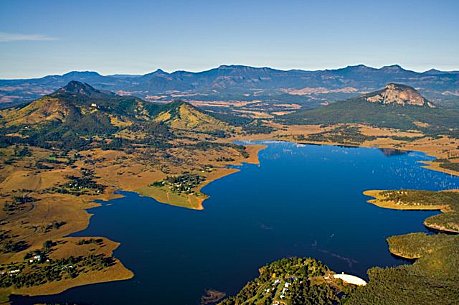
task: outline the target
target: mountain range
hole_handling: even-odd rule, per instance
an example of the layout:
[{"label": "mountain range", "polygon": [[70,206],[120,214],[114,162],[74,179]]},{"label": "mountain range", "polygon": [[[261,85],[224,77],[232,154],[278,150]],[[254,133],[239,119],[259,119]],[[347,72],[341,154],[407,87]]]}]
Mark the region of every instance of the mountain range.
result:
[{"label": "mountain range", "polygon": [[200,72],[177,71],[169,73],[159,69],[144,75],[110,75],[104,76],[92,71],[80,72],[75,71],[60,75],[51,75],[40,78],[30,79],[0,80],[0,103],[3,107],[29,101],[50,93],[73,80],[87,83],[100,90],[114,91],[121,95],[130,95],[149,100],[169,101],[179,98],[185,100],[224,100],[228,101],[243,100],[262,100],[275,103],[295,102],[310,108],[325,103],[357,96],[377,90],[390,82],[401,83],[414,87],[430,100],[440,105],[455,106],[459,107],[459,71],[446,72],[433,69],[422,73],[407,70],[397,65],[386,66],[378,69],[363,65],[349,66],[341,69],[312,71],[298,70],[279,70],[265,67],[260,68],[238,65],[223,65],[216,68]]}]

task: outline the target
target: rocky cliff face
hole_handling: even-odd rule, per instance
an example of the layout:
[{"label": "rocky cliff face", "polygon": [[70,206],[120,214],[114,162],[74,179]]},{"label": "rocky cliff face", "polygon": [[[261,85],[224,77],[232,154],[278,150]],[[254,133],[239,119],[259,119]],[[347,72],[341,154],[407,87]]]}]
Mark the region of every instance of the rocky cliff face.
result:
[{"label": "rocky cliff face", "polygon": [[365,97],[367,102],[375,103],[388,104],[395,104],[403,106],[408,106],[406,105],[435,108],[435,106],[427,100],[417,91],[413,88],[405,85],[390,83],[383,89],[374,93],[369,94]]}]

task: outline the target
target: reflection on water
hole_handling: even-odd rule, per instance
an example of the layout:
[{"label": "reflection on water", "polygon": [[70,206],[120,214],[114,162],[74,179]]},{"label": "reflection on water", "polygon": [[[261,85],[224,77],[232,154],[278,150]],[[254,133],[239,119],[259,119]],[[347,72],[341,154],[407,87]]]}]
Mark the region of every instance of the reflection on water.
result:
[{"label": "reflection on water", "polygon": [[392,148],[379,148],[379,149],[384,155],[389,157],[392,156],[396,156],[406,154],[410,152],[410,151],[394,149]]}]

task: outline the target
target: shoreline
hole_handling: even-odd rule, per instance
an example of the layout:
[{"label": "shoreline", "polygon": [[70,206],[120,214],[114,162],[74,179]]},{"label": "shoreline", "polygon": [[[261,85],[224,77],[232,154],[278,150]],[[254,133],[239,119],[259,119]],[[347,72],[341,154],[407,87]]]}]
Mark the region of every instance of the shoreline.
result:
[{"label": "shoreline", "polygon": [[[217,169],[209,174],[204,182],[194,189],[200,195],[187,195],[188,198],[185,198],[172,192],[156,187],[147,186],[134,190],[128,190],[136,193],[142,196],[152,198],[157,201],[164,204],[197,210],[204,210],[204,201],[210,197],[206,194],[201,192],[202,188],[215,181],[240,171],[238,168],[233,168],[223,167]],[[254,144],[247,144],[249,145],[244,145],[249,155],[246,159],[236,160],[230,163],[231,166],[240,166],[245,163],[255,165],[259,164],[259,158],[258,156],[259,152],[266,148],[266,145]],[[193,200],[196,204],[184,205],[171,203],[170,196],[174,196],[178,200],[187,200],[190,204]],[[182,197],[181,199],[176,197]]]},{"label": "shoreline", "polygon": [[[265,135],[254,137],[238,137],[231,140],[242,140],[251,141],[267,140],[282,141],[307,145],[345,146],[355,147],[378,148],[383,148],[412,151],[418,151],[437,159],[441,159],[441,156],[422,146],[412,147],[389,145],[380,145],[366,142],[359,144],[340,143],[320,141],[299,141],[292,138],[283,139],[271,134],[263,134]],[[116,266],[119,266],[120,272],[124,272],[123,276],[118,278],[114,275],[101,279],[93,279],[89,276],[81,278],[81,281],[76,282],[73,280],[63,281],[59,281],[55,288],[41,287],[41,289],[46,289],[49,294],[57,294],[73,287],[120,280],[126,280],[131,278],[135,275],[120,262],[116,257]],[[86,229],[93,214],[87,212],[88,209],[100,206],[95,200],[109,201],[109,200],[122,197],[122,195],[115,193],[117,189],[110,189],[108,193],[89,200],[89,206],[82,208],[87,215],[86,225],[85,228],[79,228],[73,232],[68,233],[62,238],[67,238],[71,234]],[[267,147],[266,145],[254,144],[246,144],[249,156],[246,160],[237,160],[237,162],[230,162],[231,165],[240,165],[244,163],[253,164],[259,164],[259,152]],[[218,168],[213,174],[211,178],[206,180],[203,184],[195,189],[200,192],[202,188],[214,181],[239,171],[239,169],[233,168]],[[401,207],[388,204],[376,203],[370,201],[377,201],[377,198],[367,201],[383,208],[391,208],[401,210],[438,210],[442,211],[445,207],[420,206],[414,207]],[[422,162],[425,164],[424,168],[458,176],[459,172],[456,172],[436,166],[435,160]],[[35,296],[44,295],[40,290],[30,289],[30,292],[22,293],[18,294],[25,295]],[[209,197],[204,194],[203,198],[199,198],[198,203],[195,209],[200,210],[204,209],[203,202]],[[139,189],[133,190],[128,188],[124,188],[120,190],[132,191],[140,195],[145,196]],[[162,203],[171,204],[149,195],[145,195]],[[370,190],[363,193],[368,196],[373,196]],[[430,226],[423,224],[432,229],[443,231],[439,228]],[[118,244],[112,249],[112,253],[120,245]]]},{"label": "shoreline", "polygon": [[[18,295],[33,296],[56,294],[60,293],[71,288],[93,284],[130,279],[134,277],[134,273],[130,270],[118,259],[114,257],[116,264],[110,268],[109,272],[91,272],[79,276],[75,279],[68,279],[55,282],[51,282],[38,286],[15,289],[5,289],[0,295],[0,304],[8,304],[8,295],[14,294]],[[118,189],[109,186],[106,193],[95,196],[86,195],[78,198],[79,206],[74,205],[75,198],[69,198],[65,195],[56,195],[54,201],[58,199],[63,200],[72,204],[73,215],[77,212],[80,216],[78,222],[70,221],[64,232],[56,233],[54,237],[47,237],[44,239],[67,240],[73,239],[70,235],[74,233],[83,231],[88,228],[91,218],[94,214],[87,211],[102,206],[97,200],[108,201],[118,198],[122,198],[124,196],[115,192],[119,190],[124,191],[132,191],[142,196],[146,196],[137,189],[133,189],[129,187]],[[231,165],[238,166],[244,163],[253,164],[259,164],[258,153],[267,147],[266,145],[256,145],[244,145],[250,156],[229,163]],[[224,168],[217,169],[210,174],[208,179],[196,189],[199,193],[203,187],[204,187],[212,182],[239,171],[237,168]],[[105,240],[111,245],[106,248],[106,254],[113,256],[113,252],[121,245],[107,238]],[[204,210],[203,203],[208,196],[202,193],[203,197],[197,198],[196,210]],[[21,261],[24,252],[18,252],[10,257],[6,262]],[[156,197],[145,195],[165,204],[173,204]],[[38,247],[42,241],[41,239],[26,251],[30,251]],[[93,236],[88,236],[84,238],[98,238]]]},{"label": "shoreline", "polygon": [[[372,197],[373,199],[366,200],[368,203],[372,204],[381,208],[397,210],[406,211],[440,211],[441,213],[427,218],[423,221],[423,225],[429,229],[441,233],[452,233],[456,234],[459,233],[459,230],[451,229],[445,227],[434,223],[429,223],[429,219],[436,216],[445,214],[449,213],[453,211],[449,204],[441,205],[432,205],[424,204],[426,205],[418,204],[414,205],[404,204],[400,204],[394,201],[389,201],[384,198],[381,193],[387,190],[368,190],[363,192],[364,196]],[[457,190],[454,189],[450,190],[442,190],[437,192],[447,191],[456,192]]]},{"label": "shoreline", "polygon": [[373,199],[366,200],[367,202],[379,207],[382,208],[397,210],[403,210],[410,211],[408,210],[417,211],[439,211],[444,212],[448,210],[448,205],[441,206],[427,205],[415,205],[417,206],[409,205],[402,205],[398,204],[394,201],[385,201],[383,195],[382,197],[380,193],[388,190],[367,190],[363,192],[364,196],[373,197]]},{"label": "shoreline", "polygon": [[[445,136],[437,139],[415,132],[405,132],[395,129],[381,128],[358,124],[339,124],[326,127],[322,127],[319,125],[280,125],[272,123],[272,126],[279,129],[268,134],[260,134],[245,136],[237,136],[232,138],[233,140],[246,141],[282,141],[307,145],[345,146],[348,147],[359,147],[385,149],[391,149],[405,151],[411,151],[422,152],[435,160],[422,161],[423,167],[432,170],[455,176],[459,176],[459,171],[443,168],[437,160],[446,159],[451,159],[448,155],[449,149],[457,151],[459,157],[459,140]],[[343,125],[360,128],[362,136],[375,136],[377,139],[370,140],[366,140],[360,143],[353,143],[326,141],[316,141],[297,138],[300,136],[307,136],[332,131],[333,127]],[[414,140],[396,140],[390,138],[395,137],[400,134]]]},{"label": "shoreline", "polygon": [[[95,237],[91,236],[90,238],[103,240],[103,246],[95,249],[92,253],[97,255],[104,254],[107,256],[112,256],[114,260],[114,264],[104,269],[95,271],[93,270],[83,273],[74,278],[67,278],[62,280],[49,282],[36,286],[16,288],[0,288],[0,304],[10,304],[9,296],[13,295],[34,297],[32,296],[41,296],[58,294],[75,287],[107,282],[127,280],[134,277],[134,273],[129,269],[117,258],[113,257],[113,253],[121,244],[104,237]],[[57,240],[58,243],[63,243],[62,247],[56,248],[54,252],[61,252],[61,254],[71,253],[75,255],[75,249],[74,247],[79,240],[84,239],[89,237],[71,237],[67,236]]]}]

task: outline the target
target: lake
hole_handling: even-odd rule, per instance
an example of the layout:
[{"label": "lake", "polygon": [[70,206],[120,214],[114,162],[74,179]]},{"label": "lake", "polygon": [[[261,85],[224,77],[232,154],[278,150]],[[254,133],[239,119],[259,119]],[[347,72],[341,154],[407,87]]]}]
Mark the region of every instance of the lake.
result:
[{"label": "lake", "polygon": [[247,281],[257,276],[259,267],[274,260],[289,256],[309,256],[319,259],[336,272],[342,271],[366,278],[366,270],[373,266],[393,266],[407,262],[390,255],[386,241],[387,236],[428,230],[422,224],[424,219],[437,213],[429,211],[401,211],[382,209],[367,203],[368,198],[361,193],[369,189],[398,189],[402,188],[436,190],[459,187],[459,178],[422,168],[420,161],[433,159],[419,152],[398,152],[367,148],[352,148],[332,146],[302,145],[283,142],[263,142],[269,146],[260,153],[260,165],[242,165],[239,172],[213,182],[201,190],[211,197],[204,202],[204,211],[197,211],[161,204],[152,199],[124,192],[125,197],[111,201],[91,210],[94,215],[87,229],[72,236],[105,236],[122,244],[114,253],[136,276],[131,280],[77,287],[55,296],[37,297],[12,297],[14,304],[31,304],[35,302],[74,302],[78,304],[123,304],[198,305],[205,289],[214,289],[234,295]]}]

